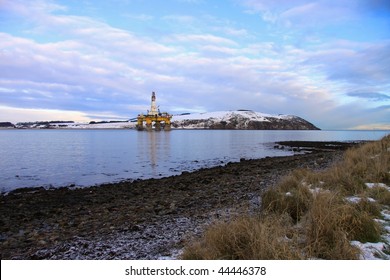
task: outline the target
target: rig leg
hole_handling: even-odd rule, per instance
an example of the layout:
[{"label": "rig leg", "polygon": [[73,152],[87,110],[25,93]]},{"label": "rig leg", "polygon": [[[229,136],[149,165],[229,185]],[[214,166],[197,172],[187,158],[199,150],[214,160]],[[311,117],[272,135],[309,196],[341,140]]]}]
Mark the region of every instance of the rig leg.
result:
[{"label": "rig leg", "polygon": [[152,129],[152,120],[150,118],[146,118],[146,129],[147,131],[151,131]]},{"label": "rig leg", "polygon": [[164,128],[165,131],[170,131],[171,129],[171,124],[169,123],[170,124],[165,123]]},{"label": "rig leg", "polygon": [[137,128],[138,131],[143,131],[144,129],[144,127],[142,123],[141,124],[137,124],[136,128]]},{"label": "rig leg", "polygon": [[155,129],[156,131],[160,131],[161,129],[161,122],[160,121],[156,121],[155,124]]}]

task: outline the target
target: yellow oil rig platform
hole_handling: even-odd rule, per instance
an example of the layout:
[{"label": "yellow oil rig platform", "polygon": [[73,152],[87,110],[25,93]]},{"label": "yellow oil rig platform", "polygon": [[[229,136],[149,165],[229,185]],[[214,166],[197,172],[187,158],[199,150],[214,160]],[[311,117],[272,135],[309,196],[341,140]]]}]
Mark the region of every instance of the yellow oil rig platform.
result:
[{"label": "yellow oil rig platform", "polygon": [[137,129],[140,131],[145,130],[150,131],[154,129],[154,130],[158,131],[163,129],[164,130],[170,130],[171,128],[171,121],[172,115],[169,114],[165,112],[161,113],[156,104],[156,97],[155,92],[152,92],[151,103],[151,109],[149,110],[148,111],[146,115],[142,114],[142,113],[138,115],[137,120]]}]

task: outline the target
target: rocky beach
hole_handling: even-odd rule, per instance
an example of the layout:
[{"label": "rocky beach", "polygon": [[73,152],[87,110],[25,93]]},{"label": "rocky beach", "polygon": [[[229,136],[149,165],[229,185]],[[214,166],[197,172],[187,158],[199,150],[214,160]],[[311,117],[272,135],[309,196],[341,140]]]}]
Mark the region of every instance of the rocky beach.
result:
[{"label": "rocky beach", "polygon": [[181,250],[186,243],[201,235],[204,227],[218,220],[250,212],[254,213],[261,203],[260,199],[262,191],[273,186],[281,178],[296,168],[324,169],[341,158],[343,150],[357,143],[331,143],[312,142],[308,143],[279,143],[274,148],[297,147],[302,151],[304,145],[308,146],[311,152],[297,154],[293,156],[277,157],[249,160],[243,159],[238,162],[159,179],[138,180],[81,188],[64,187],[57,189],[31,188],[17,190],[0,196],[0,250],[2,259],[166,259],[179,258]]}]

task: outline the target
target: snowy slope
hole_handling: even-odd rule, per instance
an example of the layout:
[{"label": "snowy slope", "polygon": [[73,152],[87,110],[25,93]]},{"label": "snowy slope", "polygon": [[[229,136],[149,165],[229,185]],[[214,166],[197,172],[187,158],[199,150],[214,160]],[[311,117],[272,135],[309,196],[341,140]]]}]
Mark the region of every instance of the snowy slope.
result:
[{"label": "snowy slope", "polygon": [[49,124],[40,124],[28,123],[20,125],[16,125],[16,128],[23,129],[21,128],[38,129],[118,129],[135,128],[136,124],[137,123],[131,122],[118,122],[96,123],[85,123],[65,122],[52,122]]},{"label": "snowy slope", "polygon": [[288,117],[285,115],[278,115],[280,116],[267,114],[251,111],[215,111],[217,112],[198,113],[187,115],[183,115],[175,116],[173,117],[173,121],[191,120],[206,120],[212,118],[221,121],[226,120],[237,115],[239,115],[246,118],[254,120],[262,121],[266,121],[266,118],[272,117],[279,118]]},{"label": "snowy slope", "polygon": [[94,124],[84,123],[73,123],[69,124],[65,127],[57,127],[59,128],[78,129],[122,129],[135,128],[136,124],[137,123],[129,122],[117,122],[119,123],[113,122],[115,123],[98,123]]},{"label": "snowy slope", "polygon": [[303,119],[295,116],[287,115],[273,115],[250,111],[245,111],[222,111],[174,116],[172,120],[173,126],[174,128],[201,129],[265,129],[263,130],[272,129],[318,129],[315,126]]}]

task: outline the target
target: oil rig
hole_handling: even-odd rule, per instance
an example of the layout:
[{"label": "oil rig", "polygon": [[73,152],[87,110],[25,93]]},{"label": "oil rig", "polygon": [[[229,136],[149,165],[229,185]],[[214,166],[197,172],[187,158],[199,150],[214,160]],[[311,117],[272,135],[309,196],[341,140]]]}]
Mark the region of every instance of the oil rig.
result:
[{"label": "oil rig", "polygon": [[156,104],[156,96],[155,92],[152,92],[151,102],[151,106],[150,110],[148,110],[146,115],[142,114],[142,113],[138,115],[137,120],[137,129],[140,131],[145,130],[149,131],[153,130],[153,128],[157,131],[163,129],[167,131],[171,129],[171,121],[172,115],[171,115],[166,112],[161,113],[157,105]]}]

